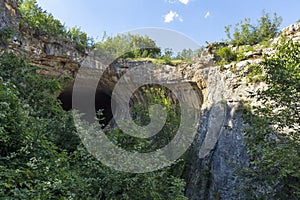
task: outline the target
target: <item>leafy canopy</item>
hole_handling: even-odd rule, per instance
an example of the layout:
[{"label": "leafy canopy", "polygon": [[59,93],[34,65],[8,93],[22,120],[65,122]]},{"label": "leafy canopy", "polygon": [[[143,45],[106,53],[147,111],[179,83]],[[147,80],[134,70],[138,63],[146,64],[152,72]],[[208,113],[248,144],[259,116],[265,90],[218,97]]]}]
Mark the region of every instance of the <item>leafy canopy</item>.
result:
[{"label": "leafy canopy", "polygon": [[19,7],[22,17],[20,25],[20,30],[35,37],[48,36],[53,36],[58,38],[62,38],[70,40],[76,44],[79,50],[83,50],[88,47],[92,47],[94,43],[93,38],[87,36],[87,34],[77,27],[74,27],[70,29],[66,28],[64,24],[63,24],[58,20],[54,18],[52,14],[44,10],[38,5],[36,0],[20,0],[19,3]]},{"label": "leafy canopy", "polygon": [[267,13],[257,20],[257,24],[251,24],[251,19],[247,18],[242,21],[241,21],[235,25],[233,34],[231,33],[232,25],[226,26],[225,27],[225,32],[227,36],[227,42],[235,46],[246,45],[253,45],[270,40],[270,39],[276,37],[279,32],[278,28],[281,24],[282,20],[282,18],[277,16],[275,12],[273,19],[271,19],[269,14]]},{"label": "leafy canopy", "polygon": [[100,42],[95,45],[97,50],[103,54],[110,56],[115,59],[119,58],[123,59],[130,58],[157,58],[159,57],[161,52],[159,46],[158,48],[155,42],[155,41],[151,39],[147,36],[134,35],[130,34],[118,34],[117,36],[113,37],[105,37],[103,42]]}]

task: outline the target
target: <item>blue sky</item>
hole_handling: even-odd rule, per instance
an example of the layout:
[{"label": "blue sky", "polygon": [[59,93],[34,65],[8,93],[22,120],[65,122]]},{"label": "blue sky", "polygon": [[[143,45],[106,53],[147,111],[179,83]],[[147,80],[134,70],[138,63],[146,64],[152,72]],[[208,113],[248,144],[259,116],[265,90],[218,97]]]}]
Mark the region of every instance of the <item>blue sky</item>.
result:
[{"label": "blue sky", "polygon": [[51,13],[68,27],[76,26],[100,41],[105,30],[109,36],[111,36],[134,29],[147,27],[166,28],[180,32],[195,40],[200,45],[205,45],[205,41],[211,42],[215,41],[219,41],[226,37],[224,30],[224,26],[235,23],[245,18],[250,18],[253,23],[265,12],[272,14],[275,12],[283,18],[282,28],[295,22],[300,19],[300,0],[209,0],[83,0],[38,0],[39,5],[44,9]]}]

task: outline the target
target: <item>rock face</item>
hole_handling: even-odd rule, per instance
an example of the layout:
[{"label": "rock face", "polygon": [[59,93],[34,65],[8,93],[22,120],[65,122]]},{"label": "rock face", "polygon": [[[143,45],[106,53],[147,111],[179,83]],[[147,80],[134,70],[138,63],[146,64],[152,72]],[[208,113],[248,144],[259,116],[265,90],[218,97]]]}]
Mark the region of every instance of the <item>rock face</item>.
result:
[{"label": "rock face", "polygon": [[248,160],[243,141],[243,128],[245,126],[241,117],[242,113],[241,108],[241,101],[248,99],[248,90],[255,90],[263,86],[262,84],[254,85],[251,87],[246,86],[246,72],[244,68],[239,71],[231,72],[230,70],[220,71],[220,67],[211,67],[204,69],[199,69],[204,76],[204,80],[207,86],[203,107],[202,105],[202,117],[198,131],[198,134],[195,140],[190,153],[192,159],[188,165],[185,176],[187,181],[186,194],[190,199],[243,199],[241,194],[237,193],[241,178],[234,172],[240,167],[244,167],[248,165]]},{"label": "rock face", "polygon": [[293,36],[294,38],[295,34],[298,38],[300,34],[299,35],[300,26],[300,22],[298,22],[296,23],[284,28],[281,32],[282,35],[285,36]]},{"label": "rock face", "polygon": [[[172,66],[167,65],[156,67],[153,73],[164,80],[168,84],[184,82],[190,83],[197,92],[201,101],[201,118],[198,132],[190,152],[190,159],[185,172],[185,177],[187,181],[186,194],[190,199],[243,199],[243,195],[237,192],[242,179],[235,172],[237,168],[249,165],[243,138],[243,130],[245,126],[242,119],[241,102],[256,103],[248,97],[249,91],[253,92],[266,86],[262,83],[247,83],[248,64],[261,62],[261,55],[272,51],[272,49],[257,50],[247,55],[248,60],[229,64],[221,67],[214,64],[214,55],[210,52],[210,48],[209,47],[195,63],[190,65]],[[12,41],[9,46],[10,50],[20,55],[29,57],[32,64],[39,66],[41,69],[40,73],[59,77],[66,75],[74,78],[82,64],[87,58],[86,52],[81,52],[69,41],[44,36],[38,39],[27,36],[18,38],[21,42],[16,44]],[[114,63],[109,66],[101,64],[96,60],[91,59],[89,63],[91,68],[107,69],[102,78],[97,89],[97,94],[100,100],[100,104],[98,108],[109,109],[111,91],[122,75],[132,68],[139,65],[152,67],[154,63],[141,61],[127,61]],[[12,27],[18,30],[18,20],[20,16],[15,0],[0,0],[1,9],[0,16],[0,31],[5,27]],[[300,26],[298,22],[282,30],[282,35],[300,39]],[[60,99],[66,102],[66,108],[70,109],[72,93],[72,82],[61,94]],[[111,112],[107,111],[106,116],[111,118]],[[144,101],[140,97],[136,97],[136,101]],[[88,76],[93,75],[92,69]]]},{"label": "rock face", "polygon": [[6,0],[4,1],[0,1],[0,48],[6,48],[10,42],[14,41],[11,37],[15,30],[18,30],[18,23],[20,18],[20,14],[16,1],[10,0]]},{"label": "rock face", "polygon": [[[187,183],[186,190],[186,194],[189,198],[194,200],[211,199],[245,199],[244,195],[238,192],[243,183],[241,181],[242,177],[236,173],[236,170],[249,165],[249,161],[244,143],[244,129],[247,125],[243,123],[242,116],[243,112],[241,107],[245,102],[251,105],[257,105],[257,100],[249,98],[250,92],[255,92],[258,90],[262,90],[267,87],[264,82],[255,83],[251,83],[246,79],[249,72],[249,65],[262,62],[261,57],[266,54],[273,54],[274,48],[262,48],[258,47],[255,51],[245,53],[248,59],[237,63],[236,62],[223,66],[214,66],[210,60],[214,57],[204,52],[204,57],[189,67],[185,68],[187,76],[185,78],[191,77],[196,78],[199,73],[205,86],[202,90],[204,94],[204,103],[202,106],[202,117],[196,138],[191,149],[190,158],[192,158],[187,166],[185,176]],[[299,41],[300,37],[300,24],[298,23],[283,29],[281,35],[289,38],[295,41]],[[279,42],[280,37],[273,39],[273,43]]]},{"label": "rock face", "polygon": [[18,8],[17,1],[15,0],[0,0],[0,33],[8,28],[14,30],[15,34],[11,37],[7,48],[20,56],[30,58],[31,63],[41,68],[40,73],[44,74],[56,76],[60,76],[64,75],[69,76],[75,76],[75,73],[86,56],[85,52],[81,52],[77,50],[75,46],[72,42],[62,39],[54,38],[47,36],[39,36],[39,38],[35,38],[29,35],[22,33],[19,29],[19,23],[21,18],[21,14]]},{"label": "rock face", "polygon": [[[191,154],[193,158],[187,168],[186,181],[187,179],[186,195],[191,199],[243,199],[243,195],[238,193],[238,190],[241,183],[239,176],[235,174],[235,170],[248,165],[248,160],[243,142],[243,131],[244,125],[241,117],[241,113],[238,110],[238,104],[234,103],[217,103],[210,109],[204,109],[198,136],[194,142]],[[216,137],[212,138],[217,140],[217,144],[213,141],[206,141],[206,139],[210,137],[212,131]],[[208,154],[203,154],[202,150],[203,147],[211,149]],[[215,124],[212,122],[217,122],[217,120],[222,120]]]},{"label": "rock face", "polygon": [[20,14],[19,10],[17,6],[17,2],[14,0],[1,0],[0,3],[0,9],[1,7],[0,16],[0,30],[6,27],[18,28],[18,24],[20,16]]},{"label": "rock face", "polygon": [[45,75],[60,76],[64,75],[67,76],[74,77],[80,66],[80,64],[85,58],[85,54],[77,50],[74,44],[69,41],[62,39],[57,39],[46,36],[40,36],[40,38],[35,38],[24,36],[17,39],[21,41],[19,45],[12,43],[9,48],[16,53],[21,56],[29,58],[32,64],[41,68],[40,73]]},{"label": "rock face", "polygon": [[[229,64],[222,67],[213,65],[213,56],[208,52],[204,52],[202,57],[198,61],[193,64],[189,65],[172,66],[166,65],[155,67],[155,64],[145,61],[125,61],[112,64],[104,74],[103,79],[99,85],[99,93],[104,92],[109,96],[118,80],[129,70],[137,66],[149,68],[153,68],[153,74],[161,79],[167,84],[188,82],[193,85],[194,89],[198,93],[201,100],[201,118],[197,136],[191,149],[190,162],[187,166],[185,177],[187,181],[186,194],[190,199],[242,199],[242,194],[238,194],[238,190],[241,183],[241,178],[234,172],[240,167],[244,167],[248,165],[248,160],[245,147],[243,140],[244,137],[243,132],[245,125],[243,124],[241,106],[245,101],[255,105],[255,101],[248,97],[249,91],[254,92],[265,87],[264,83],[249,83],[247,79],[249,64],[257,63],[261,62],[261,58],[253,59]],[[91,59],[89,65],[95,68],[104,68],[106,67],[94,61],[97,59]],[[143,102],[143,99],[137,96],[136,101]],[[86,77],[97,73],[90,72]]]}]

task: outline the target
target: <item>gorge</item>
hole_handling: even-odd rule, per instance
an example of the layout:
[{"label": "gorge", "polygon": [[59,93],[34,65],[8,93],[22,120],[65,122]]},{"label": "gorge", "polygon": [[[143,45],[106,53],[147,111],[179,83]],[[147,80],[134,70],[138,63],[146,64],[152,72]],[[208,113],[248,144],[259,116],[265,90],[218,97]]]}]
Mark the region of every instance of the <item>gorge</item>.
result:
[{"label": "gorge", "polygon": [[[241,174],[234,173],[239,169],[250,165],[250,160],[244,140],[244,130],[247,126],[243,119],[243,104],[246,103],[252,106],[258,105],[257,100],[249,95],[265,88],[267,83],[249,81],[250,65],[261,63],[264,55],[269,55],[273,53],[274,49],[256,45],[254,50],[244,52],[245,60],[230,63],[218,66],[215,61],[216,51],[208,47],[191,63],[183,63],[174,66],[166,64],[159,65],[153,73],[164,80],[166,85],[175,83],[190,83],[200,100],[200,111],[201,117],[195,139],[188,153],[188,160],[185,166],[183,177],[186,181],[185,196],[192,200],[211,199],[245,199],[244,193],[238,193],[239,187],[243,184]],[[103,109],[106,125],[108,125],[113,117],[111,109],[111,97],[114,87],[121,77],[130,69],[137,66],[157,66],[152,61],[138,60],[126,60],[110,63],[106,65],[90,58],[92,50],[81,51],[71,42],[65,39],[42,35],[37,38],[29,34],[21,34],[18,25],[22,17],[15,0],[0,0],[0,31],[7,27],[13,27],[16,31],[13,38],[9,38],[7,43],[1,44],[2,49],[12,52],[21,57],[26,57],[32,65],[39,67],[39,74],[60,78],[64,76],[70,78],[56,97],[61,101],[63,109],[67,111],[72,110],[72,95],[74,80],[80,68],[88,58],[92,67],[106,69],[98,84],[95,96],[95,110]],[[277,43],[279,38],[284,36],[298,42],[300,38],[300,22],[283,29],[280,36],[272,39],[271,43]],[[144,102],[143,97],[138,95],[132,98],[136,102]],[[90,88],[82,86],[82,94]],[[92,69],[88,77],[94,76]],[[218,48],[218,42],[214,45]]]}]

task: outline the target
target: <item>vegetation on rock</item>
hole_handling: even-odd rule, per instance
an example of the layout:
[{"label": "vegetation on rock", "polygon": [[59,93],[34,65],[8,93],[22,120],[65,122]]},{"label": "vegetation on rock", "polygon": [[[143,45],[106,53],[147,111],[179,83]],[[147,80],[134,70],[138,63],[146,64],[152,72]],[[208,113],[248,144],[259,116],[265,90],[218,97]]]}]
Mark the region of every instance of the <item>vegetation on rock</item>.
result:
[{"label": "vegetation on rock", "polygon": [[233,61],[236,61],[237,59],[237,53],[233,51],[232,50],[230,47],[226,46],[224,47],[218,47],[216,54],[217,56],[217,65],[227,64]]},{"label": "vegetation on rock", "polygon": [[234,45],[234,46],[247,45],[254,45],[263,42],[265,42],[278,35],[279,31],[278,29],[281,24],[282,20],[282,18],[277,16],[275,12],[273,19],[271,19],[268,13],[264,15],[257,21],[259,23],[257,24],[251,24],[251,22],[249,18],[242,21],[241,21],[235,25],[234,32],[232,35],[231,31],[232,25],[226,26],[225,28],[225,32],[227,35],[227,39],[228,43]]},{"label": "vegetation on rock", "polygon": [[156,58],[160,57],[161,53],[161,51],[154,41],[147,36],[143,36],[127,34],[120,34],[114,37],[109,37],[103,38],[106,40],[98,43],[97,42],[95,46],[97,50],[103,54],[113,57],[115,59],[120,58],[118,59],[135,58]]},{"label": "vegetation on rock", "polygon": [[8,45],[10,37],[11,38],[15,32],[15,30],[13,28],[9,27],[5,27],[1,29],[0,32],[0,46],[4,46],[4,47]]},{"label": "vegetation on rock", "polygon": [[266,71],[265,81],[269,87],[265,90],[252,95],[257,96],[262,103],[262,105],[255,108],[245,116],[245,120],[252,127],[246,130],[246,142],[251,163],[250,167],[242,171],[245,176],[246,183],[244,192],[253,198],[258,199],[300,199],[300,193],[300,123],[300,70],[299,65],[300,61],[299,54],[300,46],[298,42],[283,40],[276,48],[276,53],[269,57],[265,57],[262,64]]},{"label": "vegetation on rock", "polygon": [[68,29],[58,20],[54,18],[52,14],[45,11],[38,5],[36,0],[20,0],[19,3],[19,7],[22,17],[20,24],[20,31],[25,34],[29,34],[37,38],[44,36],[52,36],[52,37],[68,39],[75,43],[79,50],[83,50],[89,47],[93,46],[94,42],[93,43],[93,38],[87,36],[86,32],[81,31],[79,27],[75,27]]},{"label": "vegetation on rock", "polygon": [[[169,167],[159,171],[142,174],[133,174],[116,171],[105,166],[89,154],[82,144],[77,135],[71,113],[62,110],[59,102],[56,98],[57,93],[61,88],[61,83],[52,77],[42,77],[36,73],[37,68],[28,65],[26,61],[10,53],[4,53],[0,58],[0,149],[1,154],[0,161],[0,198],[9,199],[175,199],[187,199],[182,195],[185,183],[175,171],[182,163]],[[135,151],[139,149],[138,145],[133,145],[130,138],[122,138],[113,132],[109,133],[119,144],[125,145]]]}]

